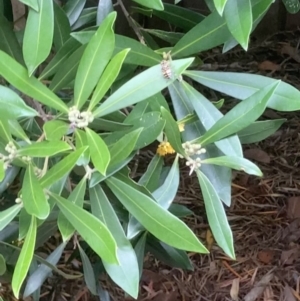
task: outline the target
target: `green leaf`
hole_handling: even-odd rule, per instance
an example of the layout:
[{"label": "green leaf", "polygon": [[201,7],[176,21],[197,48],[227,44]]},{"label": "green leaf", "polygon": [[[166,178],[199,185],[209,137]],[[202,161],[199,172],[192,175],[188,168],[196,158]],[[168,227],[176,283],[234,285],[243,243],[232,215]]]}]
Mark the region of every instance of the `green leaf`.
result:
[{"label": "green leaf", "polygon": [[203,164],[212,164],[229,167],[233,169],[243,171],[251,175],[255,175],[260,177],[264,176],[263,175],[260,169],[254,164],[250,161],[246,159],[238,157],[232,156],[222,156],[220,157],[214,158],[210,158],[203,160],[202,161]]},{"label": "green leaf", "polygon": [[51,120],[44,123],[43,128],[45,135],[46,139],[49,141],[54,141],[58,140],[58,141],[65,135],[66,135],[69,128],[69,124],[65,122],[58,120]]},{"label": "green leaf", "polygon": [[162,169],[163,162],[163,158],[159,155],[155,155],[152,159],[148,165],[146,172],[143,174],[138,183],[139,184],[145,187],[151,192],[158,188],[159,184],[159,179]]},{"label": "green leaf", "polygon": [[104,223],[111,232],[115,239],[117,244],[117,252],[119,260],[119,265],[115,264],[109,264],[104,261],[103,264],[107,272],[114,282],[120,286],[123,290],[134,298],[137,298],[139,286],[139,269],[136,255],[130,243],[125,236],[124,231],[116,214],[106,195],[100,186],[98,185],[91,189],[90,190],[90,197],[92,213]]},{"label": "green leaf", "polygon": [[[26,282],[26,286],[24,291],[23,298],[26,298],[36,291],[37,289],[41,287],[44,282],[49,276],[51,273],[51,269],[50,267],[45,265],[46,264],[42,264],[38,266],[38,267],[28,278]],[[58,262],[60,259],[66,245],[66,243],[61,243],[46,259],[48,263],[55,266]]]},{"label": "green leaf", "polygon": [[118,264],[117,253],[117,248],[116,243],[112,235],[109,231],[104,224],[91,214],[78,206],[67,200],[57,195],[52,194],[52,196],[55,200],[60,210],[82,237],[95,252],[105,261],[110,263],[114,263]]},{"label": "green leaf", "polygon": [[165,88],[171,83],[176,80],[176,77],[180,75],[192,62],[193,58],[179,60],[170,62],[174,76],[170,79],[165,78],[162,73],[161,65],[154,66],[136,76],[130,80],[109,97],[106,101],[97,108],[93,113],[95,117],[99,117],[110,113],[131,105],[139,102],[149,97],[154,95]]},{"label": "green leaf", "polygon": [[12,206],[3,211],[0,211],[0,231],[2,231],[14,218],[19,213],[22,208],[22,204],[16,204]]},{"label": "green leaf", "polygon": [[105,95],[119,74],[120,71],[124,61],[130,49],[124,49],[124,50],[115,55],[106,67],[98,83],[92,96],[92,98],[89,104],[88,110],[92,110]]},{"label": "green leaf", "polygon": [[91,7],[87,8],[84,8],[82,11],[80,16],[77,21],[73,24],[71,29],[73,31],[77,30],[82,27],[88,27],[89,25],[93,25],[96,23],[97,9],[96,7]]},{"label": "green leaf", "polygon": [[83,106],[86,101],[95,87],[102,73],[109,61],[112,55],[114,49],[115,43],[114,36],[113,27],[116,17],[116,13],[114,12],[109,15],[101,25],[98,29],[93,37],[90,41],[86,48],[80,61],[75,80],[74,97],[74,105],[79,109]]},{"label": "green leaf", "polygon": [[168,141],[177,153],[178,153],[184,156],[185,152],[182,146],[181,138],[179,128],[177,123],[174,119],[169,111],[162,107],[161,109],[162,115],[166,122],[165,126],[164,131],[167,137]]},{"label": "green leaf", "polygon": [[204,246],[200,242],[189,228],[180,220],[171,214],[146,195],[138,191],[129,185],[114,177],[111,177],[105,181],[109,187],[123,205],[147,230],[159,239],[166,243],[179,249],[203,253],[207,253],[208,252]]},{"label": "green leaf", "polygon": [[137,141],[142,131],[142,127],[138,129],[133,131],[127,134],[126,134],[112,146],[109,150],[111,158],[110,161],[110,166],[113,166],[118,164],[125,160],[132,152],[134,149]]},{"label": "green leaf", "polygon": [[248,47],[249,39],[252,28],[252,9],[250,0],[227,0],[224,12],[225,19],[227,23],[228,28],[233,36],[240,44],[247,52]]},{"label": "green leaf", "polygon": [[71,30],[69,20],[67,16],[61,7],[55,2],[54,3],[54,31],[53,42],[55,46],[56,51],[59,51],[68,40],[70,38],[70,34]]},{"label": "green leaf", "polygon": [[224,116],[220,119],[202,136],[197,141],[203,145],[205,145],[229,136],[241,130],[249,125],[254,122],[257,118],[261,116],[265,109],[268,101],[275,91],[281,81],[279,81],[267,86],[237,105]]},{"label": "green leaf", "polygon": [[219,198],[217,193],[214,188],[212,184],[209,180],[202,172],[198,170],[197,174],[201,188],[204,200],[206,212],[209,223],[211,229],[215,239],[218,244],[224,251],[231,258],[235,259],[235,257],[232,232],[228,223],[224,207]]},{"label": "green leaf", "polygon": [[[193,71],[186,71],[185,74],[197,82],[212,89],[228,95],[234,98],[243,100],[246,99],[261,89],[273,83],[277,82],[277,80],[259,75],[238,73],[224,72]],[[300,91],[285,82],[280,82],[278,87],[268,102],[267,107],[280,111],[295,111],[300,109]]]},{"label": "green leaf", "polygon": [[[88,141],[86,133],[84,131],[77,129],[75,131],[75,136],[76,148],[78,149],[80,148],[88,145]],[[88,148],[82,155],[77,162],[77,165],[87,165],[90,161],[90,151]]]},{"label": "green leaf", "polygon": [[223,14],[223,12],[227,2],[231,0],[213,0],[214,2],[215,7],[219,14],[220,15],[222,16]]},{"label": "green leaf", "polygon": [[184,30],[189,30],[195,26],[199,23],[204,19],[204,16],[190,9],[185,8],[175,5],[167,3],[164,3],[164,10],[162,11],[155,10],[153,11],[153,15],[157,16],[163,20]]},{"label": "green leaf", "polygon": [[[78,206],[82,208],[83,207],[84,199],[86,188],[86,177],[83,177],[81,181],[77,184],[75,188],[70,194],[68,198],[68,200],[72,202]],[[64,242],[65,241],[66,242],[71,238],[75,231],[75,229],[65,216],[64,216],[62,212],[59,212],[57,223]]]},{"label": "green leaf", "polygon": [[12,288],[14,296],[18,299],[20,290],[23,283],[29,270],[30,265],[33,257],[35,247],[37,228],[36,220],[35,216],[32,216],[30,225],[29,230],[27,234],[19,256],[17,261],[12,280]]},{"label": "green leaf", "polygon": [[[183,82],[183,88],[199,119],[206,131],[210,129],[217,121],[223,117],[223,114],[207,99],[200,93],[190,85],[186,82]],[[241,144],[238,137],[235,135],[215,142],[216,146],[226,155],[234,155],[238,157],[243,157],[243,153]]]},{"label": "green leaf", "polygon": [[161,0],[152,0],[151,2],[147,0],[132,0],[137,3],[138,3],[143,6],[153,9],[162,11],[164,8],[164,6]]},{"label": "green leaf", "polygon": [[96,25],[100,25],[103,21],[110,13],[114,11],[112,0],[103,0],[99,1],[97,9],[97,20]]},{"label": "green leaf", "polygon": [[7,168],[4,179],[0,182],[0,195],[2,195],[11,185],[19,173],[20,169],[20,167],[14,166],[14,165],[12,166]]},{"label": "green leaf", "polygon": [[39,4],[38,0],[18,0],[28,6],[37,11],[39,11]]},{"label": "green leaf", "polygon": [[96,284],[97,281],[95,276],[94,271],[88,256],[87,256],[85,252],[82,248],[79,243],[77,244],[79,251],[83,268],[83,271],[85,282],[89,290],[93,295],[97,295],[97,291]]},{"label": "green leaf", "polygon": [[300,9],[300,4],[299,0],[283,0],[283,2],[286,8],[289,13],[294,14],[298,13]]},{"label": "green leaf", "polygon": [[25,141],[28,143],[31,143],[30,139],[28,137],[23,129],[23,128],[19,123],[18,121],[14,119],[11,119],[7,122],[9,122],[9,127],[12,135]]},{"label": "green leaf", "polygon": [[255,143],[263,140],[275,133],[286,120],[287,119],[276,119],[278,120],[273,120],[259,121],[255,122],[237,133],[241,142],[241,143],[246,144]]},{"label": "green leaf", "polygon": [[147,250],[151,253],[160,261],[174,268],[182,269],[187,270],[193,271],[193,266],[188,256],[185,251],[176,249],[165,244],[161,242],[159,242],[155,239],[151,237],[147,242]]},{"label": "green leaf", "polygon": [[178,156],[177,155],[170,170],[163,184],[157,189],[152,194],[157,203],[165,209],[168,209],[172,203],[176,196],[178,191],[180,177],[178,160]]},{"label": "green leaf", "polygon": [[223,18],[219,16],[218,12],[215,11],[207,17],[200,23],[193,28],[181,38],[172,50],[172,57],[177,58],[184,57],[213,48],[222,44],[228,40],[231,36],[229,31]]},{"label": "green leaf", "polygon": [[24,62],[22,52],[20,45],[17,40],[15,33],[13,29],[13,24],[7,21],[7,20],[4,15],[0,14],[0,49],[5,52],[21,64],[24,65]]},{"label": "green leaf", "polygon": [[36,100],[48,106],[56,109],[67,114],[68,110],[68,106],[45,86],[34,77],[29,77],[25,68],[21,65],[15,61],[8,55],[0,50],[0,74],[12,85],[17,89],[31,97]]},{"label": "green leaf", "polygon": [[125,36],[117,35],[116,36],[116,45],[114,53],[115,54],[127,48],[130,48],[130,51],[126,57],[125,61],[123,61],[127,64],[141,65],[142,66],[150,67],[157,64],[161,62],[161,56],[153,51],[152,49],[133,39]]},{"label": "green leaf", "polygon": [[42,220],[46,219],[50,212],[50,207],[48,201],[36,175],[35,174],[34,169],[32,165],[27,166],[25,174],[22,187],[22,200],[25,208],[28,214],[32,215]]},{"label": "green leaf", "polygon": [[74,79],[79,65],[80,60],[82,56],[86,46],[84,45],[79,48],[63,62],[59,69],[53,78],[48,88],[55,92],[60,90],[60,89],[65,87],[71,83]]},{"label": "green leaf", "polygon": [[71,1],[68,1],[64,7],[65,12],[69,19],[69,20],[71,26],[76,22],[80,15],[85,5],[86,1],[87,0],[75,0]]},{"label": "green leaf", "polygon": [[145,248],[147,237],[147,232],[145,232],[139,239],[134,248],[138,262],[139,270],[139,278],[141,278],[143,271],[143,267],[145,255]]},{"label": "green leaf", "polygon": [[13,140],[12,137],[10,130],[9,124],[7,120],[3,118],[1,119],[0,117],[0,136],[4,142],[5,141],[7,143]]},{"label": "green leaf", "polygon": [[6,268],[6,261],[3,255],[1,253],[0,255],[0,276],[4,275],[7,269]]},{"label": "green leaf", "polygon": [[162,40],[171,44],[172,45],[176,44],[183,36],[185,34],[176,32],[165,31],[154,29],[143,29],[143,31],[161,39]]},{"label": "green leaf", "polygon": [[53,39],[54,27],[54,16],[53,1],[49,1],[37,0],[39,7],[39,11],[29,8],[24,35],[23,46],[23,52],[24,58],[28,71],[29,77],[33,74],[35,70],[48,56],[50,52],[52,44]]},{"label": "green leaf", "polygon": [[4,161],[2,160],[0,160],[0,182],[2,182],[5,176]]},{"label": "green leaf", "polygon": [[101,174],[105,175],[108,166],[111,158],[110,157],[110,153],[106,144],[99,135],[87,127],[85,130],[87,135],[88,143],[90,151],[91,159],[95,167]]},{"label": "green leaf", "polygon": [[58,71],[60,67],[70,55],[78,49],[81,45],[78,41],[71,37],[64,44],[59,50],[49,63],[47,65],[40,75],[38,80],[42,80],[48,78],[53,75]]},{"label": "green leaf", "polygon": [[19,219],[19,232],[18,239],[19,241],[24,239],[25,238],[27,233],[30,226],[31,220],[31,215],[27,213],[26,209],[23,207],[20,212],[18,219]]},{"label": "green leaf", "polygon": [[45,141],[41,141],[43,142],[37,142],[33,143],[30,145],[25,146],[18,150],[18,154],[22,156],[40,157],[41,158],[53,156],[60,153],[71,149],[70,145],[65,142],[61,141],[49,141],[51,142]]},{"label": "green leaf", "polygon": [[56,164],[49,170],[46,173],[40,180],[40,185],[44,188],[48,187],[55,183],[57,181],[62,178],[70,172],[74,167],[79,158],[87,148],[87,146],[86,146],[72,152],[67,156]]}]

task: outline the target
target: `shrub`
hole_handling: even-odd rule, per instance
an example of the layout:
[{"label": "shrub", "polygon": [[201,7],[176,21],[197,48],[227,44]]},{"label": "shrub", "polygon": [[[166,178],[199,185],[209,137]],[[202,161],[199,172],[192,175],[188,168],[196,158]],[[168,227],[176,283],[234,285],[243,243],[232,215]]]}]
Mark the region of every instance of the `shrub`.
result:
[{"label": "shrub", "polygon": [[[229,257],[235,258],[233,236],[223,208],[231,203],[231,170],[235,169],[257,176],[262,176],[261,169],[243,157],[242,144],[257,142],[267,137],[280,127],[284,119],[257,121],[267,107],[281,111],[291,111],[300,109],[300,92],[284,82],[253,74],[202,71],[198,53],[222,45],[225,52],[239,44],[247,51],[250,35],[274,0],[250,0],[207,1],[212,11],[207,17],[178,6],[155,1],[137,0],[133,11],[161,18],[180,30],[168,31],[143,28],[129,15],[122,1],[118,2],[141,41],[113,33],[116,17],[111,0],[101,1],[98,7],[84,8],[85,0],[69,1],[62,7],[51,1],[27,0],[28,15],[24,32],[13,32],[6,1],[2,1],[0,57],[0,74],[3,79],[0,89],[1,118],[0,123],[0,192],[7,201],[6,208],[0,212],[1,227],[1,274],[10,275],[9,270],[13,267],[12,286],[15,297],[33,295],[38,301],[40,287],[52,270],[69,279],[82,275],[69,275],[55,267],[71,237],[82,259],[85,282],[92,293],[97,294],[101,288],[97,280],[99,273],[104,271],[128,294],[136,299],[145,251],[150,251],[163,261],[181,268],[193,269],[186,251],[208,253],[207,249],[181,219],[192,212],[184,206],[173,202],[178,189],[180,176],[179,162],[183,162],[199,181],[210,227],[217,243]],[[142,149],[156,142],[160,143],[157,152],[138,181],[134,180],[129,167]],[[212,102],[196,89],[200,84],[242,101],[224,115],[219,111],[224,101]],[[63,241],[46,260],[35,254],[36,250],[56,232],[58,228]],[[96,264],[92,264],[86,252],[92,250],[97,256]],[[164,165],[164,157],[173,154],[174,159],[170,167]],[[160,48],[160,39],[169,44],[168,48]],[[20,183],[17,190],[11,186]]]}]

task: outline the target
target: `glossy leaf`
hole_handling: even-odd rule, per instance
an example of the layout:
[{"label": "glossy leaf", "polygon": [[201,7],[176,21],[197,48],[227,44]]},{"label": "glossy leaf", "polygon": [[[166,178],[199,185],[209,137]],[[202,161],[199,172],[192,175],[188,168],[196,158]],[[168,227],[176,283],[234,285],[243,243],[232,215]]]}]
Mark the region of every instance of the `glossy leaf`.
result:
[{"label": "glossy leaf", "polygon": [[147,168],[146,172],[142,175],[138,183],[143,186],[145,187],[151,192],[158,188],[159,184],[159,179],[161,172],[163,163],[163,159],[160,155],[155,155],[150,162],[147,167]]},{"label": "glossy leaf", "polygon": [[[207,99],[200,93],[190,85],[186,82],[183,82],[184,92],[185,90],[186,95],[190,101],[197,115],[205,130],[209,130],[219,119],[223,117],[223,114]],[[216,146],[226,155],[234,155],[239,157],[243,157],[243,153],[241,143],[236,135],[232,135],[232,136],[215,142]]]},{"label": "glossy leaf", "polygon": [[85,130],[87,135],[88,143],[90,151],[91,159],[95,167],[101,174],[105,175],[108,166],[111,158],[110,157],[110,153],[106,144],[99,135],[87,127]]},{"label": "glossy leaf", "polygon": [[48,187],[56,182],[69,173],[74,167],[79,158],[87,148],[87,146],[86,146],[72,152],[67,156],[56,164],[49,170],[46,173],[40,180],[40,185],[44,188]]},{"label": "glossy leaf", "polygon": [[101,186],[98,185],[93,188],[90,191],[92,213],[104,223],[111,232],[115,239],[117,244],[117,252],[119,260],[119,265],[113,264],[109,264],[104,261],[103,264],[107,272],[114,282],[120,286],[123,290],[134,298],[137,298],[139,285],[139,270],[136,255],[130,243],[125,236],[124,231],[115,212]]},{"label": "glossy leaf", "polygon": [[35,70],[48,56],[50,52],[52,45],[54,30],[54,16],[53,1],[49,1],[37,0],[38,2],[39,8],[38,12],[30,7],[26,23],[23,42],[23,52],[25,63],[28,69],[29,77],[33,74]]},{"label": "glossy leaf", "polygon": [[14,60],[4,52],[0,51],[0,73],[9,83],[22,92],[27,95],[40,102],[48,106],[56,109],[63,112],[68,112],[68,107],[53,93],[45,86],[34,77],[29,77],[25,68]]},{"label": "glossy leaf", "polygon": [[244,129],[238,132],[239,140],[240,138],[241,143],[246,144],[255,143],[263,140],[275,133],[286,120],[287,119],[275,119],[277,120],[273,120],[259,121],[255,122]]},{"label": "glossy leaf", "polygon": [[[68,200],[72,202],[78,206],[82,208],[83,207],[84,199],[86,188],[86,177],[83,177],[81,181],[77,184],[75,188],[70,194],[68,198]],[[64,242],[68,241],[71,238],[75,231],[75,229],[65,216],[64,216],[62,212],[59,212],[57,223]]]},{"label": "glossy leaf", "polygon": [[110,164],[112,166],[118,164],[124,160],[131,154],[135,147],[137,141],[142,131],[142,129],[141,128],[124,135],[121,139],[116,142],[110,149],[109,147],[110,157],[111,155]]},{"label": "glossy leaf", "polygon": [[78,30],[79,28],[91,26],[95,24],[96,22],[97,12],[97,8],[95,7],[87,7],[89,8],[84,8],[81,14],[76,22],[71,26],[72,31]]},{"label": "glossy leaf", "polygon": [[53,75],[58,71],[60,67],[71,54],[81,46],[81,44],[76,40],[72,37],[70,37],[58,51],[56,54],[47,65],[40,75],[38,80],[42,80],[48,78]]},{"label": "glossy leaf", "polygon": [[73,1],[68,1],[64,8],[65,11],[67,16],[68,16],[69,20],[71,26],[76,22],[80,15],[85,5],[86,1],[87,0],[71,0]]},{"label": "glossy leaf", "polygon": [[223,13],[223,12],[227,2],[231,0],[213,0],[214,2],[215,7],[218,12],[222,17]]},{"label": "glossy leaf", "polygon": [[11,119],[7,122],[9,123],[9,127],[11,134],[15,137],[23,140],[27,142],[27,143],[31,143],[30,139],[28,137],[23,128],[16,119]]},{"label": "glossy leaf", "polygon": [[227,0],[224,12],[225,19],[229,30],[233,36],[240,44],[247,52],[248,47],[249,39],[252,28],[252,15],[251,0]]},{"label": "glossy leaf", "polygon": [[105,95],[105,94],[110,88],[113,83],[117,77],[120,71],[124,61],[130,49],[124,49],[124,50],[115,55],[106,67],[98,83],[92,96],[92,98],[89,104],[89,110],[92,110]]},{"label": "glossy leaf", "polygon": [[203,160],[202,161],[203,164],[213,164],[217,165],[230,167],[230,168],[238,170],[243,171],[249,174],[254,175],[261,177],[263,175],[260,169],[254,164],[250,161],[244,158],[237,157],[231,156],[223,156],[215,158],[210,158]]},{"label": "glossy leaf", "polygon": [[13,24],[12,24],[8,21],[7,20],[3,14],[0,14],[0,49],[5,52],[21,64],[24,65],[23,55],[22,54],[22,50],[19,44],[14,31],[13,28]]},{"label": "glossy leaf", "polygon": [[206,248],[204,247],[189,228],[180,220],[161,207],[157,203],[147,196],[120,180],[114,177],[112,177],[106,180],[106,183],[124,206],[147,230],[159,239],[170,245],[178,248],[196,252],[205,253],[207,252]]},{"label": "glossy leaf", "polygon": [[39,11],[39,4],[38,0],[18,0],[28,6],[37,11]]},{"label": "glossy leaf", "polygon": [[172,57],[177,58],[184,57],[213,48],[226,42],[231,36],[229,31],[223,18],[216,11],[212,13],[182,37],[174,47],[172,50]]},{"label": "glossy leaf", "polygon": [[164,8],[164,6],[161,0],[152,0],[151,2],[147,0],[133,0],[136,2],[141,5],[152,9],[159,10],[163,10]]},{"label": "glossy leaf", "polygon": [[58,120],[51,120],[44,123],[43,128],[45,135],[46,139],[49,141],[54,141],[58,140],[58,141],[65,135],[66,135],[69,128],[69,124],[65,122]]},{"label": "glossy leaf", "polygon": [[65,87],[71,83],[75,78],[79,63],[84,51],[86,46],[84,44],[75,51],[60,65],[58,70],[54,77],[53,78],[48,88],[55,92],[60,90],[60,89]]},{"label": "glossy leaf", "polygon": [[116,36],[116,45],[114,54],[118,53],[120,51],[125,49],[130,48],[130,51],[126,57],[126,58],[124,62],[127,64],[131,64],[145,66],[150,67],[157,64],[161,61],[161,56],[153,51],[152,49],[133,39],[125,36],[117,35]]},{"label": "glossy leaf", "polygon": [[16,204],[12,206],[6,209],[7,210],[0,211],[0,231],[1,231],[15,218],[22,208],[22,204]]},{"label": "glossy leaf", "polygon": [[218,244],[224,251],[227,255],[234,259],[235,259],[234,249],[233,242],[233,238],[230,226],[229,226],[223,204],[221,202],[212,184],[209,180],[201,171],[197,171],[197,174],[201,188],[204,200],[206,212],[209,223],[211,229],[215,239]]},{"label": "glossy leaf", "polygon": [[145,32],[150,34],[162,40],[171,44],[172,45],[176,44],[183,36],[185,34],[181,33],[168,31],[164,31],[155,29],[143,29]]},{"label": "glossy leaf", "polygon": [[0,86],[0,98],[1,114],[7,118],[16,119],[23,117],[33,117],[38,115],[38,113],[32,108],[26,105],[19,95],[12,90],[4,86]]},{"label": "glossy leaf", "polygon": [[[24,298],[26,298],[36,291],[37,289],[41,287],[45,280],[48,278],[52,271],[50,267],[43,264],[41,264],[28,278],[24,292],[23,297]],[[66,242],[63,242],[57,247],[55,249],[46,259],[50,264],[55,266],[58,262],[60,259],[66,245]]]},{"label": "glossy leaf", "polygon": [[0,160],[0,182],[2,182],[2,180],[3,180],[5,176],[4,161],[2,160]]},{"label": "glossy leaf", "polygon": [[162,107],[161,109],[162,115],[166,122],[164,130],[165,134],[167,137],[168,141],[177,153],[178,153],[184,156],[185,152],[182,146],[181,138],[179,128],[176,121],[174,119],[169,111]]},{"label": "glossy leaf", "polygon": [[[88,141],[86,133],[84,131],[77,129],[75,131],[75,136],[76,148],[78,149],[80,148],[88,145]],[[90,161],[90,151],[88,148],[81,156],[77,162],[77,165],[87,165]]]},{"label": "glossy leaf", "polygon": [[172,203],[174,199],[177,194],[179,186],[180,175],[179,170],[178,157],[177,155],[170,170],[163,184],[157,189],[152,194],[155,199],[159,205],[163,207],[164,209],[168,209]]},{"label": "glossy leaf", "polygon": [[80,61],[78,69],[75,80],[74,95],[74,105],[79,109],[83,106],[86,101],[95,87],[101,75],[109,61],[112,55],[115,45],[113,27],[116,17],[116,13],[111,13],[103,22],[94,35],[87,46]]},{"label": "glossy leaf", "polygon": [[42,158],[56,155],[57,154],[71,149],[71,148],[66,142],[60,141],[49,141],[51,142],[45,141],[41,141],[43,142],[37,142],[33,143],[30,145],[25,146],[18,150],[18,154],[24,156],[38,157]]},{"label": "glossy leaf", "polygon": [[0,182],[0,195],[1,195],[8,189],[15,179],[19,173],[20,169],[20,167],[14,166],[14,165],[12,166],[7,168],[6,170],[4,179]]},{"label": "glossy leaf", "polygon": [[[277,80],[259,75],[253,74],[234,73],[228,72],[191,71],[186,71],[185,74],[201,84],[215,90],[241,100],[246,99],[261,89],[273,83],[277,82]],[[280,82],[278,87],[275,92],[271,97],[267,105],[267,107],[280,111],[294,111],[300,109],[300,91],[285,82]]]},{"label": "glossy leaf", "polygon": [[204,16],[200,14],[195,11],[182,7],[175,5],[167,3],[164,3],[164,10],[162,11],[155,10],[151,13],[156,16],[166,21],[167,22],[185,30],[189,30],[195,26],[199,23],[204,19]]},{"label": "glossy leaf", "polygon": [[116,243],[112,235],[109,231],[104,224],[91,214],[78,206],[67,200],[57,195],[52,194],[52,196],[55,200],[59,208],[64,215],[72,225],[93,250],[105,261],[112,263],[118,263],[117,254],[117,249]]},{"label": "glossy leaf", "polygon": [[0,256],[0,276],[4,275],[6,271],[6,261],[3,255],[1,253]]},{"label": "glossy leaf", "polygon": [[47,218],[50,212],[50,207],[48,201],[41,185],[40,184],[38,179],[34,172],[32,165],[27,166],[25,174],[22,187],[22,200],[27,213],[36,217],[39,219],[43,220]]},{"label": "glossy leaf", "polygon": [[96,283],[97,281],[95,277],[94,271],[88,256],[87,255],[80,245],[79,243],[77,244],[79,251],[83,268],[83,271],[85,282],[90,292],[94,295],[98,294],[97,293]]},{"label": "glossy leaf", "polygon": [[9,124],[7,120],[3,118],[1,119],[0,120],[0,137],[7,143],[11,141],[12,141],[12,137]]},{"label": "glossy leaf", "polygon": [[143,267],[145,255],[145,248],[147,237],[147,232],[145,232],[139,239],[136,244],[134,248],[138,262],[139,270],[139,277],[141,278],[143,270]]},{"label": "glossy leaf", "polygon": [[30,225],[29,230],[27,234],[19,256],[17,261],[12,280],[12,288],[14,296],[18,299],[20,290],[23,283],[29,270],[30,265],[33,257],[35,245],[37,229],[36,218],[32,216]]},{"label": "glossy leaf", "polygon": [[166,87],[176,79],[176,76],[178,76],[192,63],[193,59],[184,59],[182,60],[172,61],[172,70],[175,76],[171,79],[164,78],[160,65],[152,67],[136,76],[130,80],[109,97],[100,107],[96,109],[93,113],[95,117],[99,117],[110,113],[139,102],[155,94],[160,91]]},{"label": "glossy leaf", "polygon": [[54,31],[53,42],[55,46],[56,51],[60,50],[70,37],[71,28],[70,27],[69,20],[67,16],[61,7],[60,7],[55,1],[53,5],[54,11]]},{"label": "glossy leaf", "polygon": [[113,10],[113,5],[112,0],[103,0],[99,1],[97,9],[97,20],[96,24],[99,25],[103,22],[103,21],[114,9]]},{"label": "glossy leaf", "polygon": [[279,85],[279,81],[267,86],[237,105],[219,120],[199,139],[200,143],[204,145],[221,139],[229,136],[241,130],[249,125],[254,122],[257,118],[261,116],[264,111],[269,100]]}]

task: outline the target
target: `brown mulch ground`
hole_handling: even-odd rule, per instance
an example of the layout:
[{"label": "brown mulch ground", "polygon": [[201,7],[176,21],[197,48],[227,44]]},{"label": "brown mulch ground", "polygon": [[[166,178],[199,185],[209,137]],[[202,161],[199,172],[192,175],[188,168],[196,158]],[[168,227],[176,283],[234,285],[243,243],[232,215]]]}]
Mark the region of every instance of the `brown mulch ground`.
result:
[{"label": "brown mulch ground", "polygon": [[[145,259],[145,270],[142,278],[140,300],[165,301],[212,301],[239,300],[252,301],[256,300],[273,301],[279,300],[294,301],[300,300],[300,175],[299,171],[300,139],[299,133],[300,123],[300,115],[295,113],[277,113],[269,110],[266,114],[270,119],[284,117],[288,120],[277,133],[263,142],[245,147],[245,156],[254,161],[263,171],[264,177],[260,179],[240,173],[235,173],[232,188],[232,205],[227,211],[228,218],[233,231],[237,261],[229,260],[213,242],[210,255],[190,255],[194,268],[194,272],[187,272],[165,266],[150,256]],[[247,54],[240,50],[234,50],[224,56],[217,51],[210,52],[203,61],[208,70],[243,72],[256,73],[282,79],[300,89],[300,58],[298,53],[300,31],[291,33],[279,33],[258,46],[254,43]],[[210,245],[209,232],[199,185],[195,177],[190,177],[183,170],[180,190],[176,201],[185,204],[196,214],[185,221],[205,243]],[[83,281],[64,281],[60,278],[52,278],[46,283],[44,300],[93,300],[87,290]],[[126,300],[121,290],[107,280],[103,280],[104,285],[110,292],[111,300],[117,301]]]}]

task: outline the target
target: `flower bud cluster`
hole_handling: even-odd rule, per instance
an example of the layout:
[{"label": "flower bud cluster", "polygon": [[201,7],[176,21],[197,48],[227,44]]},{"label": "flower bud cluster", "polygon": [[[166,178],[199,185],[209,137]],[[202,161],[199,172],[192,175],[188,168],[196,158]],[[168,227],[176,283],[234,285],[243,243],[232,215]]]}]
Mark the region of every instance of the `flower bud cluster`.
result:
[{"label": "flower bud cluster", "polygon": [[[181,146],[183,146],[185,153],[187,157],[186,165],[190,167],[190,171],[189,175],[191,175],[194,170],[200,168],[201,166],[201,157],[200,159],[199,155],[206,153],[206,149],[202,148],[200,144],[193,144],[190,142],[186,142]],[[198,155],[198,157],[194,158],[194,157]]]},{"label": "flower bud cluster", "polygon": [[89,123],[91,123],[94,119],[94,115],[93,117],[92,112],[87,111],[81,112],[74,106],[69,109],[68,118],[72,125],[78,128],[82,128],[87,127]]}]

